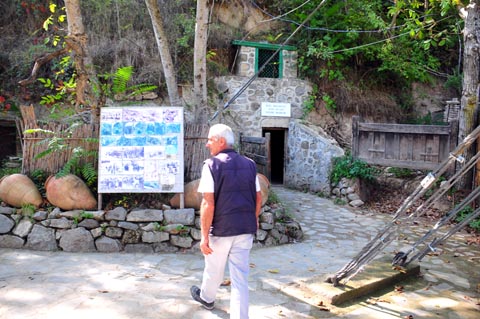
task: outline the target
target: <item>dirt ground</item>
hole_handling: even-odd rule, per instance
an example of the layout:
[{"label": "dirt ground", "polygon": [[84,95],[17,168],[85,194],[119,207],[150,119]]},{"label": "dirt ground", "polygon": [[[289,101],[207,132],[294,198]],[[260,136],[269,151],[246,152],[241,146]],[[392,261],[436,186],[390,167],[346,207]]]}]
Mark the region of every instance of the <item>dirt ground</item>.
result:
[{"label": "dirt ground", "polygon": [[[362,210],[375,213],[394,215],[411,193],[411,186],[406,190],[390,185],[381,184],[374,187],[370,193],[370,198],[362,208]],[[439,202],[432,207],[425,210],[424,215],[416,219],[416,222],[424,224],[433,225],[437,222],[454,207],[455,203],[459,203],[466,195],[465,192],[458,192],[454,195],[443,195]],[[470,236],[467,239],[469,245],[476,245],[480,247],[480,232],[467,226],[465,230],[467,231]],[[405,214],[409,214],[426,201],[426,198],[419,198]],[[455,223],[453,220],[449,223]]]}]

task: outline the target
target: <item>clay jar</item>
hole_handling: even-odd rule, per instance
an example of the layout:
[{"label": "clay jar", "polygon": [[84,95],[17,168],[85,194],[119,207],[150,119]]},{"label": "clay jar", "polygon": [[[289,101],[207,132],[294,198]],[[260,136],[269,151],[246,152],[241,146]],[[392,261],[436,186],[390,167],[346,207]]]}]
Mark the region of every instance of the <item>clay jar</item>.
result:
[{"label": "clay jar", "polygon": [[257,174],[261,190],[262,200],[262,205],[263,207],[266,203],[268,199],[270,184],[269,180],[268,179],[265,175],[258,173]]},{"label": "clay jar", "polygon": [[[202,194],[197,192],[200,180],[198,179],[186,184],[184,188],[184,208],[193,208],[197,210],[200,209],[202,198]],[[176,193],[170,201],[170,205],[175,208],[180,208],[180,194]]]},{"label": "clay jar", "polygon": [[43,202],[43,199],[36,186],[33,182],[28,176],[21,174],[14,174],[5,176],[0,179],[0,199],[9,205],[15,207],[19,208],[23,205],[30,204],[34,205],[37,209]]},{"label": "clay jar", "polygon": [[48,178],[45,183],[46,196],[48,201],[53,205],[58,207],[63,210],[76,210],[74,209],[92,210],[96,209],[97,202],[87,185],[77,176],[69,173],[68,175],[58,178],[53,175]]},{"label": "clay jar", "polygon": [[[184,207],[189,208],[200,209],[202,198],[202,194],[197,192],[200,180],[198,179],[186,184],[184,188]],[[261,190],[262,198],[262,207],[267,203],[268,198],[270,183],[267,177],[263,174],[257,173],[259,180]],[[170,201],[170,205],[175,208],[180,208],[180,193],[176,193]]]}]

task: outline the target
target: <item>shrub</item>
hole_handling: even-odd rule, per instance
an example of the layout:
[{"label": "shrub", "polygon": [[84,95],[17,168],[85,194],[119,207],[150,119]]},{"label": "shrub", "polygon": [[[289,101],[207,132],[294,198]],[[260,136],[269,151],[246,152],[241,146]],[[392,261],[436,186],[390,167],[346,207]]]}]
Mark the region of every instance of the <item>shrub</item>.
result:
[{"label": "shrub", "polygon": [[397,178],[406,178],[411,177],[415,175],[415,173],[413,170],[406,168],[389,167],[387,171]]},{"label": "shrub", "polygon": [[[464,210],[459,211],[457,216],[456,217],[455,221],[460,223],[461,222],[475,211],[474,210],[472,207],[468,206],[463,209]],[[480,232],[480,218],[476,218],[472,220],[468,225],[470,227],[476,232]]]},{"label": "shrub", "polygon": [[268,196],[267,203],[272,204],[276,204],[280,203],[280,199],[279,199],[277,194],[272,190],[270,189]]},{"label": "shrub", "polygon": [[21,168],[19,167],[11,168],[3,166],[1,167],[0,168],[0,178],[2,178],[2,177],[18,173],[21,173]]},{"label": "shrub", "polygon": [[333,159],[333,166],[332,170],[330,174],[330,181],[336,185],[342,178],[354,179],[352,178],[359,178],[370,181],[374,180],[376,175],[378,174],[378,170],[365,162],[359,159],[354,159],[349,153],[341,157],[337,157]]}]

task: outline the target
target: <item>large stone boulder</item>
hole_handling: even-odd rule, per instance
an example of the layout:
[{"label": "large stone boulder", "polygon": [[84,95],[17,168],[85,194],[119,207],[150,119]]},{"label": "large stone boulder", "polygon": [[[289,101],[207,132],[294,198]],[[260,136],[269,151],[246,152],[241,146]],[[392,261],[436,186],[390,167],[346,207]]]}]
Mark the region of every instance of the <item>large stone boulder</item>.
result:
[{"label": "large stone boulder", "polygon": [[93,237],[89,231],[81,227],[65,231],[62,235],[60,239],[59,245],[64,251],[69,252],[91,252],[96,251]]}]

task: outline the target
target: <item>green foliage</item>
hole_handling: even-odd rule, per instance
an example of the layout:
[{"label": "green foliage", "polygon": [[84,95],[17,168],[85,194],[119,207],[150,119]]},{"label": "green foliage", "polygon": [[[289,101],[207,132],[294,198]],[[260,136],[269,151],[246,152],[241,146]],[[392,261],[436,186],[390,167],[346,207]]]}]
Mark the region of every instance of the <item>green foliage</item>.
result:
[{"label": "green foliage", "polygon": [[[36,80],[41,84],[43,94],[40,94],[40,104],[45,106],[50,110],[50,114],[53,119],[62,118],[76,113],[72,107],[75,103],[76,94],[76,76],[73,63],[73,59],[68,54],[54,59],[49,64],[50,70],[49,72],[50,76],[46,77],[40,77]],[[43,39],[43,50],[50,52],[57,50],[66,46],[65,40],[66,36],[66,20],[65,7],[59,7],[51,1],[48,8],[50,14],[44,21],[42,27],[44,31],[41,36]]]},{"label": "green foliage", "polygon": [[55,118],[62,118],[66,116],[74,114],[72,107],[75,103],[76,93],[76,75],[74,70],[73,61],[69,56],[67,56],[60,59],[55,59],[51,65],[52,77],[41,77],[36,80],[42,85],[44,95],[40,96],[40,104],[48,108],[52,117]]},{"label": "green foliage", "polygon": [[389,173],[393,174],[394,177],[399,178],[406,178],[410,177],[415,176],[415,172],[413,170],[405,168],[391,167],[389,167],[387,171]]},{"label": "green foliage", "polygon": [[85,181],[87,185],[91,188],[96,184],[98,178],[98,174],[97,171],[92,163],[93,162],[88,162],[81,166],[81,175]]},{"label": "green foliage", "polygon": [[105,233],[107,228],[109,225],[108,223],[103,223],[100,225],[102,233]]},{"label": "green foliage", "polygon": [[156,222],[154,222],[153,225],[155,231],[161,231],[161,232],[165,231],[166,228],[165,225],[161,225],[160,223]]},{"label": "green foliage", "polygon": [[293,215],[287,208],[283,207],[280,209],[275,211],[275,222],[282,223],[287,223],[292,221],[294,216]]},{"label": "green foliage", "polygon": [[0,178],[1,178],[5,176],[14,174],[22,172],[21,171],[21,167],[17,167],[13,168],[3,166],[1,167],[0,168]]},{"label": "green foliage", "polygon": [[268,196],[267,203],[272,204],[276,204],[280,203],[280,200],[278,196],[274,191],[270,189],[269,192]]},{"label": "green foliage", "polygon": [[[76,104],[76,88],[77,84],[75,71],[73,61],[69,56],[64,56],[53,68],[54,79],[46,78],[39,78],[38,80],[47,92],[41,98],[40,104],[45,105],[50,108],[52,115],[60,113],[59,117],[63,117],[68,110],[72,111],[70,115],[74,114],[72,106]],[[124,94],[129,97],[141,94],[150,91],[155,90],[158,86],[145,84],[127,85],[132,78],[133,70],[133,66],[129,66],[119,68],[113,73],[107,73],[99,75],[97,84],[94,79],[90,79],[93,91],[98,99],[99,103],[98,107],[102,107],[106,97],[112,98],[116,94]],[[45,41],[45,45],[49,44],[55,47],[60,46],[64,46],[66,34],[57,30],[63,30],[66,23],[65,7],[58,8],[56,4],[50,3],[49,7],[51,14],[44,22],[43,27],[46,33]]]},{"label": "green foliage", "polygon": [[90,219],[94,218],[94,217],[93,213],[83,211],[80,215],[80,217],[86,219]]},{"label": "green foliage", "polygon": [[59,7],[54,3],[50,1],[49,8],[50,16],[44,21],[42,27],[47,34],[44,40],[44,44],[49,44],[54,47],[63,46],[64,44],[64,38],[58,34],[57,35],[57,30],[65,30],[66,18],[66,12],[65,7]]},{"label": "green foliage", "polygon": [[[83,178],[89,188],[94,189],[95,187],[98,176],[97,170],[93,166],[92,162],[96,161],[98,154],[98,150],[87,150],[82,147],[72,147],[69,142],[69,138],[71,138],[75,130],[82,123],[74,122],[63,132],[57,132],[41,129],[29,129],[24,132],[24,134],[44,133],[50,136],[37,143],[46,143],[47,147],[45,151],[41,152],[34,157],[38,159],[56,153],[70,152],[71,154],[68,160],[55,176],[62,177],[69,174],[73,174]],[[98,138],[85,138],[84,142],[98,144]],[[81,164],[81,160],[85,160],[85,162]],[[62,137],[58,135],[62,133]]]},{"label": "green foliage", "polygon": [[378,170],[370,165],[363,161],[358,159],[354,159],[350,154],[348,154],[341,157],[337,157],[333,159],[333,166],[332,170],[330,174],[330,181],[336,185],[342,178],[354,179],[352,178],[359,178],[370,181],[374,180],[376,175],[378,174]]},{"label": "green foliage", "polygon": [[461,94],[463,79],[463,75],[459,72],[455,70],[451,76],[450,74],[444,84],[445,88],[453,88],[459,97]]},{"label": "green foliage", "polygon": [[22,204],[21,210],[21,214],[24,216],[28,217],[32,217],[34,214],[36,210],[36,207],[32,204]]},{"label": "green foliage", "polygon": [[30,177],[32,181],[33,181],[40,193],[41,194],[45,194],[45,182],[48,177],[48,174],[44,171],[40,169],[37,169],[32,172],[31,171]]},{"label": "green foliage", "polygon": [[174,22],[176,28],[174,29],[183,30],[182,35],[176,39],[179,46],[185,49],[193,50],[193,45],[195,30],[195,11],[192,7],[190,10],[186,11],[176,14]]},{"label": "green foliage", "polygon": [[191,230],[187,227],[183,225],[178,225],[175,229],[175,230],[180,236],[185,237],[189,235],[189,232]]},{"label": "green foliage", "polygon": [[[457,65],[456,52],[460,35],[462,20],[459,16],[457,6],[458,0],[423,1],[417,0],[409,1],[403,0],[387,2],[380,0],[359,1],[355,0],[327,1],[308,22],[308,27],[302,28],[295,36],[296,44],[299,48],[299,69],[302,74],[313,77],[320,77],[329,81],[343,79],[347,71],[363,69],[368,72],[369,78],[376,82],[386,78],[390,81],[395,78],[406,80],[410,83],[414,81],[427,82],[431,80],[431,72],[456,69]],[[288,19],[295,22],[290,29],[296,28],[319,3],[299,0],[276,0],[269,9],[277,9],[278,13],[289,12]]]},{"label": "green foliage", "polygon": [[329,95],[325,93],[324,95],[323,93],[322,99],[325,104],[325,108],[331,113],[335,113],[335,112],[337,108],[335,101]]},{"label": "green foliage", "polygon": [[112,91],[114,93],[119,93],[126,92],[127,90],[127,82],[131,79],[133,72],[133,67],[129,66],[127,67],[123,67],[118,69],[112,76],[113,80]]},{"label": "green foliage", "polygon": [[132,97],[147,92],[157,89],[157,86],[153,85],[143,84],[133,85],[129,86],[128,84],[131,80],[134,72],[133,66],[119,67],[114,73],[107,73],[98,75],[99,83],[96,83],[93,87],[97,95],[108,96],[106,97],[113,98],[117,94],[124,94],[128,97]]},{"label": "green foliage", "polygon": [[[457,222],[461,222],[474,212],[474,209],[470,206],[468,206],[463,209],[464,210],[459,211],[456,217],[455,221]],[[475,218],[467,225],[477,232],[479,232],[480,230],[480,218]]]},{"label": "green foliage", "polygon": [[135,196],[131,196],[131,194],[118,194],[119,197],[113,199],[113,205],[116,206],[120,206],[126,208],[134,207],[137,203]]},{"label": "green foliage", "polygon": [[324,193],[326,192],[320,191],[316,193],[317,196],[321,198],[327,198],[329,197],[328,194]]},{"label": "green foliage", "polygon": [[[416,81],[425,82],[430,82],[432,78],[429,70],[438,70],[440,66],[439,58],[432,55],[419,44],[414,42],[406,36],[404,36],[397,39],[395,43],[386,43],[378,53],[378,58],[382,60],[382,65],[377,69],[380,71],[397,74],[400,77],[410,82]],[[405,59],[405,53],[409,57]]]},{"label": "green foliage", "polygon": [[315,102],[317,98],[318,90],[318,88],[315,84],[312,89],[312,91],[303,105],[303,118],[304,118],[311,112],[315,109]]},{"label": "green foliage", "polygon": [[448,124],[443,121],[443,117],[434,117],[429,111],[427,114],[414,118],[407,118],[406,120],[402,121],[407,124],[426,125],[446,125]]},{"label": "green foliage", "polygon": [[92,189],[96,187],[96,183],[98,178],[98,174],[96,170],[91,162],[87,162],[83,164],[78,163],[83,156],[96,156],[98,152],[94,151],[90,152],[85,152],[85,154],[75,155],[70,158],[56,175],[57,178],[63,177],[69,174],[73,174],[78,176],[82,178],[85,182],[88,187]]}]

